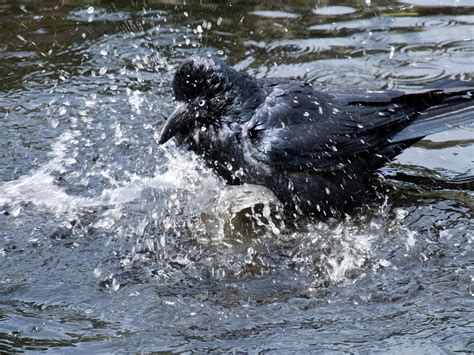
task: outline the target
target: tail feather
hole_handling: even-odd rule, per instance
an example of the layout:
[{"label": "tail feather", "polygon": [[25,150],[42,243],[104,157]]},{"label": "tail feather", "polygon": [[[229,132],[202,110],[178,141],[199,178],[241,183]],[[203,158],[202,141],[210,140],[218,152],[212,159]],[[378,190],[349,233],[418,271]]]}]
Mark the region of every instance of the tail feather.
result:
[{"label": "tail feather", "polygon": [[426,111],[420,114],[415,121],[407,127],[390,138],[390,142],[395,143],[399,143],[418,138],[420,139],[428,135],[441,132],[456,127],[474,122],[474,102],[465,102],[465,103],[452,106],[437,107]]},{"label": "tail feather", "polygon": [[428,135],[441,132],[456,127],[474,122],[474,83],[459,81],[445,81],[440,84],[438,83],[434,86],[429,86],[413,94],[417,94],[434,89],[443,98],[440,103],[429,108],[423,111],[405,128],[390,138],[390,143],[401,143],[423,138]]}]

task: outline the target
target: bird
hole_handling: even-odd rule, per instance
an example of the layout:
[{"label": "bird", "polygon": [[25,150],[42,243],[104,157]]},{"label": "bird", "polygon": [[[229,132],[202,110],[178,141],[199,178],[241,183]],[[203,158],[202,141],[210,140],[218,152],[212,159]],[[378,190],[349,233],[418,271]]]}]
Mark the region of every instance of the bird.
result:
[{"label": "bird", "polygon": [[301,214],[313,214],[325,216],[342,216],[365,203],[373,188],[375,172],[407,148],[425,136],[472,122],[474,118],[474,83],[460,80],[447,80],[436,82],[412,92],[396,90],[374,91],[362,89],[316,90],[308,83],[282,78],[257,79],[244,72],[236,70],[214,55],[201,56],[195,55],[181,62],[174,75],[172,87],[177,105],[162,127],[158,141],[160,145],[174,137],[178,144],[186,146],[204,159],[208,165],[229,184],[257,184],[269,188],[286,207]]}]

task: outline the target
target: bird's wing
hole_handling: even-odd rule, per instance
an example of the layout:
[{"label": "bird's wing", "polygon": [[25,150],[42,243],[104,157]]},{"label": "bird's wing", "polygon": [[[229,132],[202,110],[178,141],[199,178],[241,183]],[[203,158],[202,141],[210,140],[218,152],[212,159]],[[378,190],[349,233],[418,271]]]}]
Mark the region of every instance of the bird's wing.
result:
[{"label": "bird's wing", "polygon": [[277,168],[291,170],[316,171],[330,171],[343,168],[356,156],[364,152],[377,152],[377,148],[388,144],[388,138],[406,126],[407,122],[416,112],[416,108],[412,108],[400,99],[404,93],[396,91],[380,93],[372,92],[344,93],[338,97],[313,90],[310,86],[297,83],[287,83],[270,87],[265,101],[259,107],[249,124],[248,134],[252,148],[251,153],[255,159]]}]

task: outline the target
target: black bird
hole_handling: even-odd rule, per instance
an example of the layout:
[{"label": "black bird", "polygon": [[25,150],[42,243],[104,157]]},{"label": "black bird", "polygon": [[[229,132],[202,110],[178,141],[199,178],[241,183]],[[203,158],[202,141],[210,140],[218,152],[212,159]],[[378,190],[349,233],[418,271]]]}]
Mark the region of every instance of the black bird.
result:
[{"label": "black bird", "polygon": [[374,171],[397,156],[401,151],[429,134],[474,121],[474,83],[459,81],[442,81],[413,92],[359,90],[329,93],[313,89],[309,84],[285,79],[257,79],[233,69],[217,58],[194,56],[182,63],[175,73],[173,83],[174,97],[180,102],[163,127],[159,141],[161,145],[174,136],[204,158],[208,164],[231,184],[246,183],[264,185],[273,191],[280,200],[298,211],[328,215],[338,215],[363,203],[369,192]]}]

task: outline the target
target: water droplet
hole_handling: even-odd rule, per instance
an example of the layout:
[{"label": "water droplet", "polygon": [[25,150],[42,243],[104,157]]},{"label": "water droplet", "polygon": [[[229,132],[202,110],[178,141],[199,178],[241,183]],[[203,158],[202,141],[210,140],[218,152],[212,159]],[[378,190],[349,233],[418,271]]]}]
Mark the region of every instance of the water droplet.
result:
[{"label": "water droplet", "polygon": [[100,52],[101,55],[103,56],[107,56],[108,54],[108,52],[104,49],[103,48]]},{"label": "water droplet", "polygon": [[18,206],[16,207],[10,212],[11,216],[16,217],[18,217],[19,213],[20,215],[21,210],[21,206]]},{"label": "water droplet", "polygon": [[95,268],[93,271],[94,277],[99,278],[102,273],[103,272],[99,269],[101,268]]},{"label": "water droplet", "polygon": [[120,285],[118,281],[114,278],[113,278],[111,287],[113,291],[118,291],[120,287]]},{"label": "water droplet", "polygon": [[89,14],[93,14],[95,9],[93,6],[89,6],[87,10],[88,15]]},{"label": "water droplet", "polygon": [[204,100],[202,100],[199,102],[199,106],[202,107],[205,105],[206,101]]},{"label": "water droplet", "polygon": [[201,25],[198,25],[197,28],[197,32],[201,34],[202,32],[203,34],[203,29]]},{"label": "water droplet", "polygon": [[393,264],[389,261],[385,259],[380,259],[379,262],[380,265],[384,267],[388,267],[392,265]]},{"label": "water droplet", "polygon": [[390,46],[389,60],[390,58],[391,60],[394,56],[395,52],[395,48],[394,46]]},{"label": "water droplet", "polygon": [[309,117],[310,116],[309,112],[305,111],[307,112],[304,112],[303,116],[305,117]]}]

